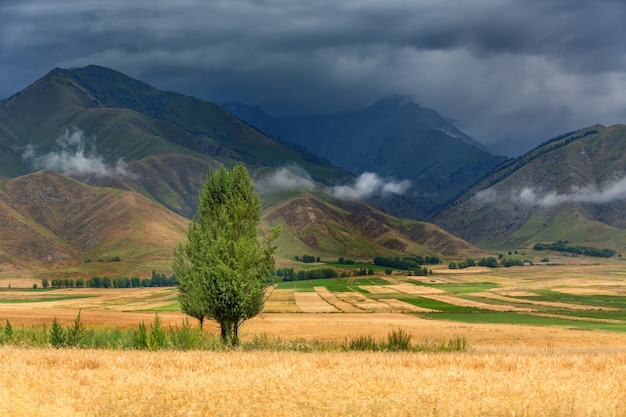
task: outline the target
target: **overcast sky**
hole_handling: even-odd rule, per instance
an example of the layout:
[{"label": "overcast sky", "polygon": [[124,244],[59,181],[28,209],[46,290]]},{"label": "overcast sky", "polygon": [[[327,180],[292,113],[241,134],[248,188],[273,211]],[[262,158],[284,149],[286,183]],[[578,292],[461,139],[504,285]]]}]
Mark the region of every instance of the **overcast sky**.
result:
[{"label": "overcast sky", "polygon": [[363,109],[380,97],[390,94],[408,94],[423,106],[434,108],[471,136],[500,153],[518,154],[553,136],[599,122],[606,125],[626,122],[626,2],[622,0],[201,0],[101,0],[1,0],[0,5],[0,99],[16,93],[55,67],[68,68],[96,64],[110,67],[158,87],[217,102],[238,101],[257,105],[273,116],[299,115]]}]

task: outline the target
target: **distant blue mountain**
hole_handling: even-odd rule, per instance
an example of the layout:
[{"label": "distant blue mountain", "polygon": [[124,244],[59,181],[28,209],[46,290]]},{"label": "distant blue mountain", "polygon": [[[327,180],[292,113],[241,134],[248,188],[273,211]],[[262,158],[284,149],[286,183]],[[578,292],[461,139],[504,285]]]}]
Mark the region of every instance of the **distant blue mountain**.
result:
[{"label": "distant blue mountain", "polygon": [[[239,103],[232,103],[224,105],[227,110],[268,135],[277,139],[294,143],[357,175],[366,172],[374,172],[384,177],[413,181],[413,186],[404,198],[424,213],[429,213],[444,204],[481,178],[507,158],[492,154],[481,144],[457,128],[435,110],[421,106],[407,96],[393,95],[383,98],[361,111],[307,117],[287,118],[274,118],[258,107]],[[404,213],[389,207],[380,207],[400,215],[415,217],[417,213]]]}]

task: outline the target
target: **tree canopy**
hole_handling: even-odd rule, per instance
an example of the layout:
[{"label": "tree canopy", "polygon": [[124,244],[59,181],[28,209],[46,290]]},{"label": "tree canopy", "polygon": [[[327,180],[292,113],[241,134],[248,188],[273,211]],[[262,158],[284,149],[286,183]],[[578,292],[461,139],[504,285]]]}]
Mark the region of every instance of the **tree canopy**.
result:
[{"label": "tree canopy", "polygon": [[200,320],[201,326],[205,318],[214,320],[220,325],[222,341],[226,343],[238,344],[238,328],[244,321],[259,314],[263,307],[263,297],[270,276],[274,269],[273,255],[275,248],[272,244],[280,229],[274,228],[262,240],[259,235],[259,224],[261,217],[261,207],[249,174],[243,164],[238,164],[231,171],[223,168],[208,173],[206,180],[200,193],[198,215],[190,222],[187,233],[188,241],[176,247],[173,268],[179,283],[179,299],[183,312]]}]

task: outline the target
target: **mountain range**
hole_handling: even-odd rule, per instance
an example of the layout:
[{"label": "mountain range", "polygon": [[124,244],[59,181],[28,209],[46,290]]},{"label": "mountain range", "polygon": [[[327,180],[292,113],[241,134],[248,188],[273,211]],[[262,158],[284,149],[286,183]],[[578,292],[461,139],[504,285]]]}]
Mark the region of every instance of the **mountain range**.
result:
[{"label": "mountain range", "polygon": [[236,103],[225,104],[225,108],[240,118],[272,137],[295,143],[323,157],[338,166],[356,175],[373,172],[385,177],[411,181],[412,187],[402,196],[410,205],[393,205],[386,201],[371,201],[378,207],[388,212],[405,217],[422,217],[447,203],[507,158],[491,154],[484,146],[460,130],[434,110],[417,104],[409,96],[393,95],[380,99],[366,109],[359,111],[299,118],[273,118],[257,107]]},{"label": "mountain range", "polygon": [[169,271],[173,246],[184,240],[187,221],[196,213],[198,191],[210,169],[243,161],[254,177],[263,207],[263,228],[280,223],[284,229],[278,241],[278,264],[289,264],[294,257],[309,254],[328,259],[343,257],[367,260],[377,256],[436,255],[452,259],[485,256],[484,250],[531,249],[534,243],[559,241],[622,250],[626,247],[626,126],[593,126],[556,137],[518,158],[508,159],[494,155],[439,114],[402,96],[388,96],[362,111],[306,118],[274,119],[260,109],[242,104],[221,106],[189,96],[167,92],[107,68],[90,66],[76,69],[55,69],[0,104],[0,275],[145,274],[150,270]]},{"label": "mountain range", "polygon": [[[163,91],[108,68],[90,66],[76,69],[55,69],[20,92],[0,102],[0,178],[4,178],[3,213],[6,233],[0,240],[0,251],[4,272],[25,271],[75,273],[79,270],[137,274],[156,268],[168,270],[168,254],[184,237],[186,220],[195,214],[199,189],[208,171],[222,164],[229,166],[242,160],[260,184],[264,183],[271,192],[261,193],[265,223],[282,223],[284,228],[278,253],[285,260],[306,253],[330,257],[347,256],[366,259],[379,255],[400,256],[404,254],[446,254],[453,257],[482,253],[478,249],[431,224],[397,219],[359,201],[346,201],[330,190],[349,190],[357,179],[354,175],[296,144],[271,138],[217,105],[188,96]],[[411,206],[399,196],[389,194],[379,198],[397,205]],[[288,172],[297,183],[277,183],[276,172]],[[168,239],[150,229],[160,224]],[[24,205],[31,196],[47,196]],[[105,262],[117,256],[122,262]],[[96,258],[104,262],[84,262]]]}]

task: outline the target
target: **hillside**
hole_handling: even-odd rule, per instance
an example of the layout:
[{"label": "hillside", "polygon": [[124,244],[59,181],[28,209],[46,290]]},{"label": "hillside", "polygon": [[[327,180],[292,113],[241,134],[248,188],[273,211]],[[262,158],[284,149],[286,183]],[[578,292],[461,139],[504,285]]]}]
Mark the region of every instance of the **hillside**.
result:
[{"label": "hillside", "polygon": [[626,210],[626,184],[624,167],[626,163],[626,126],[618,125],[607,127],[596,125],[552,139],[523,156],[502,165],[453,204],[432,217],[432,221],[454,234],[480,246],[529,247],[534,243],[567,240],[574,244],[611,248],[620,252],[626,247],[626,221],[623,214]]},{"label": "hillside", "polygon": [[[147,275],[154,269],[165,272],[170,271],[174,246],[185,239],[187,220],[135,192],[89,185],[51,171],[41,171],[32,174],[0,182],[0,255],[1,275],[50,277],[59,276],[118,276]],[[342,256],[368,261],[377,256],[435,255],[453,258],[481,255],[481,251],[431,224],[397,219],[358,202],[330,201],[328,195],[322,197],[304,193],[291,198],[282,199],[264,211],[263,225],[282,224],[283,230],[278,241],[278,257],[290,259],[307,253],[333,260]]]},{"label": "hillside", "polygon": [[239,117],[271,136],[292,142],[308,149],[356,175],[366,172],[374,172],[382,176],[400,180],[409,179],[413,185],[411,189],[404,197],[409,203],[415,206],[412,213],[407,213],[406,207],[389,205],[384,200],[372,202],[386,211],[418,218],[442,205],[475,182],[506,158],[492,155],[481,145],[432,109],[423,107],[404,96],[391,96],[382,99],[362,111],[311,117],[277,119],[271,117],[256,107],[239,104],[230,104],[225,107]]},{"label": "hillside", "polygon": [[[17,274],[51,271],[64,274],[85,273],[148,274],[153,268],[169,270],[173,247],[184,239],[188,221],[139,194],[115,189],[90,186],[51,171],[42,171],[21,177],[0,182],[0,260],[3,272],[18,271]],[[121,262],[105,262],[117,257],[121,258]]]},{"label": "hillside", "polygon": [[335,259],[341,256],[364,260],[370,260],[376,256],[382,256],[435,255],[456,258],[471,256],[480,256],[481,250],[451,235],[438,227],[428,223],[397,219],[372,208],[363,203],[332,200],[310,194],[301,194],[274,205],[265,210],[263,218],[266,223],[271,225],[280,224],[283,229],[278,241],[278,254],[287,258],[307,254]]}]

